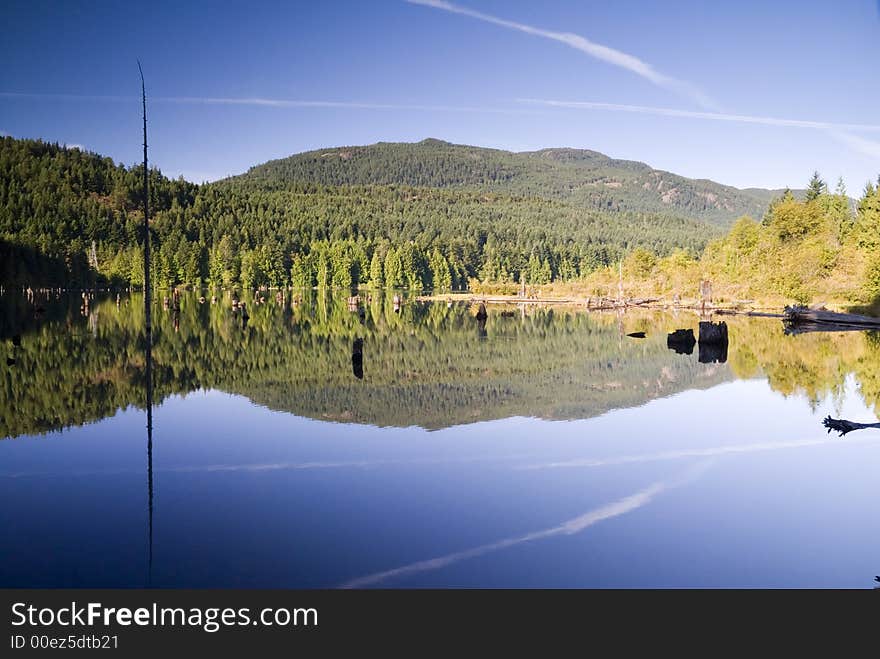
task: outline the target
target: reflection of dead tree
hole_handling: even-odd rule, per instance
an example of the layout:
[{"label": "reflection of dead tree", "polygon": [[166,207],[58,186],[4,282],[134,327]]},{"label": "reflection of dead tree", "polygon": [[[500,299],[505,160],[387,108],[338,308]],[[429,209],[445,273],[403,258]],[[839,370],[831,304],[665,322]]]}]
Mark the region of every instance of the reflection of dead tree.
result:
[{"label": "reflection of dead tree", "polygon": [[363,338],[356,338],[353,342],[351,359],[352,363],[353,373],[357,379],[363,379],[364,375],[363,368]]},{"label": "reflection of dead tree", "polygon": [[871,428],[880,429],[880,423],[860,423],[842,419],[834,419],[828,416],[823,420],[823,424],[829,433],[833,430],[839,432],[841,437],[842,436],[854,430]]}]

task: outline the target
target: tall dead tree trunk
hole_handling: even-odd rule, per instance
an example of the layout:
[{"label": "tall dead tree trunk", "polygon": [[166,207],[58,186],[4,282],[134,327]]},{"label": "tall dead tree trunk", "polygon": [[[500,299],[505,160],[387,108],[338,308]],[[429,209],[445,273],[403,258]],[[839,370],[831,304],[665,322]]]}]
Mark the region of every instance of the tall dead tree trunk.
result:
[{"label": "tall dead tree trunk", "polygon": [[150,250],[149,214],[148,162],[147,153],[147,129],[145,83],[141,65],[138,60],[138,66],[142,84],[143,134],[143,169],[144,229],[144,296],[146,344],[145,348],[146,364],[146,406],[147,428],[148,494],[148,540],[149,546],[147,583],[151,586],[153,555],[153,488],[152,397],[153,392],[152,373],[152,336],[151,313]]},{"label": "tall dead tree trunk", "polygon": [[151,333],[151,290],[150,273],[151,269],[150,260],[149,200],[147,138],[147,128],[145,83],[141,65],[138,60],[138,66],[142,84],[143,132],[143,187],[144,209],[144,281],[145,303],[145,316],[146,330],[149,337]]}]

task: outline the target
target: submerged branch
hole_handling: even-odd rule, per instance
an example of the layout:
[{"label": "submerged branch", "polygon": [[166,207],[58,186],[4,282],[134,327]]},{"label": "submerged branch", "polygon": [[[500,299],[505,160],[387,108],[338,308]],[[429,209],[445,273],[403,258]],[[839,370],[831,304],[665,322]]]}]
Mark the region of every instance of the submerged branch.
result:
[{"label": "submerged branch", "polygon": [[833,430],[839,432],[841,437],[842,436],[854,430],[871,428],[880,429],[880,423],[860,423],[842,419],[834,419],[828,416],[823,420],[823,424],[829,433]]}]

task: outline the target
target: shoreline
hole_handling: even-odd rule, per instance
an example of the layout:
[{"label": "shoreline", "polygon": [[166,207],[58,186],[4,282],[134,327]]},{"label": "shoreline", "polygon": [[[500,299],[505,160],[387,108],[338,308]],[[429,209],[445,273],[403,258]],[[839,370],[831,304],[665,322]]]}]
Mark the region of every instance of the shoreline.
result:
[{"label": "shoreline", "polygon": [[553,306],[572,306],[593,311],[600,311],[634,309],[673,310],[688,310],[723,315],[739,315],[776,318],[784,318],[787,316],[779,306],[736,303],[702,304],[697,300],[682,300],[676,303],[659,298],[629,298],[621,300],[575,296],[561,296],[526,298],[516,295],[487,295],[471,293],[446,293],[444,294],[420,295],[414,299],[419,302],[439,302],[477,304]]}]

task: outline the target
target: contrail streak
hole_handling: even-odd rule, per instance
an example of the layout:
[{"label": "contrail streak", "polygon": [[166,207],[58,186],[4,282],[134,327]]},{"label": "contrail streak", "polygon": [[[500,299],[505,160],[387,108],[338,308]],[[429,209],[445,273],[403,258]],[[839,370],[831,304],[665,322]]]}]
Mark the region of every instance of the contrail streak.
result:
[{"label": "contrail streak", "polygon": [[523,98],[516,101],[520,103],[539,106],[576,109],[615,111],[673,117],[688,118],[766,125],[828,130],[880,131],[880,124],[854,124],[748,115],[711,112],[692,111],[659,107],[609,103],[601,102]]},{"label": "contrail streak", "polygon": [[161,102],[183,104],[230,105],[258,106],[280,108],[317,108],[383,110],[441,112],[486,113],[509,114],[535,114],[534,111],[512,108],[501,108],[470,106],[458,106],[423,104],[407,104],[379,103],[352,101],[294,100],[263,98],[190,97],[157,97],[156,101]]},{"label": "contrail streak", "polygon": [[[157,96],[151,100],[156,103],[194,105],[246,106],[287,109],[307,109],[311,108],[377,110],[437,112],[503,114],[512,115],[528,115],[541,114],[533,110],[514,108],[483,107],[475,106],[454,106],[438,104],[404,104],[349,101],[279,99],[259,97],[197,97]],[[71,101],[131,102],[138,101],[140,97],[130,96],[106,95],[45,94],[10,92],[0,92],[0,98],[17,99],[41,99]]]},{"label": "contrail streak", "polygon": [[832,137],[838,140],[853,150],[868,156],[880,159],[880,142],[863,138],[840,130],[828,129],[826,132]]},{"label": "contrail streak", "polygon": [[441,0],[405,0],[411,4],[429,7],[465,16],[510,29],[559,42],[597,59],[632,72],[658,86],[689,98],[704,108],[714,109],[718,107],[712,99],[690,83],[660,73],[649,64],[632,55],[592,41],[578,34],[552,31],[500,18]]},{"label": "contrail streak", "polygon": [[473,558],[518,545],[560,535],[574,535],[602,521],[623,515],[638,509],[651,502],[658,494],[692,480],[707,467],[709,463],[702,463],[695,468],[689,470],[676,481],[656,483],[638,492],[549,528],[479,546],[430,559],[413,563],[389,570],[360,577],[343,584],[341,588],[359,588],[373,585],[395,578],[437,569],[468,559]]}]

